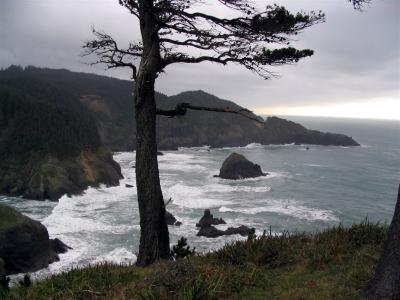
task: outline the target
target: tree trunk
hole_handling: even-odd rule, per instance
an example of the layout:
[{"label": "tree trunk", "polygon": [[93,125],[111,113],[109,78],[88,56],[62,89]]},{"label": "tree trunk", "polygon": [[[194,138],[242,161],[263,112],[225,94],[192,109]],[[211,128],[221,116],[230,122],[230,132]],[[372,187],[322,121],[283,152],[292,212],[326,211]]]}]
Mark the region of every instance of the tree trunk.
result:
[{"label": "tree trunk", "polygon": [[135,83],[136,142],[136,173],[137,195],[139,207],[141,232],[139,250],[137,265],[142,266],[148,265],[159,259],[170,259],[169,233],[165,218],[165,208],[160,183],[157,156],[156,131],[156,109],[154,85],[157,75],[161,68],[160,48],[157,30],[157,24],[153,14],[153,1],[141,0],[139,1],[140,25],[143,44],[143,53]]},{"label": "tree trunk", "polygon": [[160,183],[157,156],[156,131],[156,107],[154,95],[154,79],[152,75],[144,74],[138,78],[135,96],[137,105],[136,106],[136,177],[138,204],[139,204],[141,234],[140,238],[139,253],[137,261],[137,265],[142,266],[148,265],[159,259],[170,259],[170,249],[168,228],[165,219],[165,208]]},{"label": "tree trunk", "polygon": [[374,276],[368,284],[367,292],[367,296],[369,300],[396,299],[400,299],[400,184],[399,186],[397,201],[393,218],[389,228],[387,239],[384,245],[381,257],[376,268]]}]

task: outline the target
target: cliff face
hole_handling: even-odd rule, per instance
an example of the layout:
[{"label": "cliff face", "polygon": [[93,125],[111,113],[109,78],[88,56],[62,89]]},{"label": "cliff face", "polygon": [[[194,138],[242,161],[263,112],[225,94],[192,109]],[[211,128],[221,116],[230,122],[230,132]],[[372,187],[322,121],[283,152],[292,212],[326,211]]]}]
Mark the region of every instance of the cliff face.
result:
[{"label": "cliff face", "polygon": [[44,199],[57,200],[64,194],[78,194],[82,192],[89,186],[96,186],[100,184],[117,185],[122,177],[119,165],[113,161],[110,151],[103,146],[96,126],[96,122],[91,113],[80,101],[66,91],[53,86],[47,82],[29,75],[18,69],[0,72],[0,194],[6,194],[40,200]]},{"label": "cliff face", "polygon": [[113,159],[109,151],[102,146],[95,151],[89,150],[82,150],[78,155],[60,158],[51,154],[42,157],[36,154],[30,155],[28,159],[23,161],[15,159],[9,159],[0,171],[0,193],[15,196],[23,196],[24,198],[40,200],[48,199],[55,201],[65,194],[70,195],[82,193],[88,186],[97,186],[102,183],[111,186],[119,185],[119,181],[122,177],[120,167]]},{"label": "cliff face", "polygon": [[[359,145],[353,139],[344,135],[321,132],[307,129],[299,124],[275,117],[268,118],[266,124],[263,126],[253,121],[237,115],[209,112],[189,111],[184,117],[176,118],[158,117],[157,124],[158,146],[160,150],[168,150],[186,147],[209,145],[213,147],[243,146],[253,142],[265,144],[302,143],[329,145],[354,146]],[[99,130],[102,143],[114,151],[122,151],[135,150],[135,134],[134,109],[131,82],[91,74],[77,73],[64,70],[41,69],[30,67],[24,70],[30,76],[50,82],[52,85],[66,89],[76,97],[85,108],[91,112]],[[166,109],[175,107],[176,103],[185,102],[201,106],[237,109],[242,108],[230,101],[220,99],[210,94],[200,91],[191,91],[168,97],[156,92],[156,99],[158,107]]]},{"label": "cliff face", "polygon": [[258,142],[262,144],[278,144],[293,143],[306,144],[327,145],[350,146],[359,146],[359,144],[350,137],[342,134],[326,133],[314,130],[310,130],[297,123],[276,117],[268,117],[265,126],[260,130]]}]

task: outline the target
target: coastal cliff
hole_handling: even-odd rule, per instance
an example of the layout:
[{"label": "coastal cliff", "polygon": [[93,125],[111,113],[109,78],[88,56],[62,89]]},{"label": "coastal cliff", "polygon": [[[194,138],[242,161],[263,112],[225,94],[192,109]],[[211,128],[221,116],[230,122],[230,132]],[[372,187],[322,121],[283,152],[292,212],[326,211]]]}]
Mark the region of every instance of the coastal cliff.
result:
[{"label": "coastal cliff", "polygon": [[0,193],[12,196],[22,196],[29,199],[42,200],[46,199],[55,201],[64,195],[72,195],[82,193],[87,187],[92,186],[96,187],[100,184],[105,184],[109,186],[119,185],[119,181],[122,177],[120,167],[113,159],[109,151],[105,147],[100,147],[94,151],[90,150],[82,150],[78,155],[74,155],[61,158],[49,153],[43,157],[34,153],[23,163],[19,161],[11,159],[1,164],[3,166],[0,172]]},{"label": "coastal cliff", "polygon": [[49,83],[25,73],[22,69],[14,67],[0,73],[0,194],[25,197],[31,199],[43,200],[44,199],[57,200],[64,194],[80,194],[89,186],[96,186],[100,184],[117,185],[122,177],[119,165],[113,159],[110,151],[104,147],[97,130],[96,123],[91,113],[75,97],[64,90],[53,86]]}]

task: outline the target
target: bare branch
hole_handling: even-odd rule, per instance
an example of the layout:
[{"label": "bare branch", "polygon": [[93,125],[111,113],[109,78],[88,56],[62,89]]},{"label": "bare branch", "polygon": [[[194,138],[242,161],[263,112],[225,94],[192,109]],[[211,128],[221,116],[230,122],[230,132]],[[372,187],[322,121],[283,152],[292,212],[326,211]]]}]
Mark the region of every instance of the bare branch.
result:
[{"label": "bare branch", "polygon": [[251,111],[246,109],[242,108],[238,110],[233,110],[229,107],[223,108],[215,108],[200,106],[192,105],[188,103],[178,103],[174,109],[170,110],[157,109],[157,115],[166,116],[172,118],[178,116],[183,116],[187,113],[187,109],[188,110],[207,111],[225,113],[236,114],[249,119],[257,122],[264,125],[265,122],[259,118],[253,115]]},{"label": "bare branch", "polygon": [[105,64],[107,67],[109,69],[121,67],[129,67],[133,72],[132,78],[135,79],[137,71],[136,67],[133,63],[134,60],[140,58],[142,55],[142,45],[139,43],[130,43],[128,49],[120,49],[114,39],[109,35],[103,32],[97,31],[93,28],[92,31],[95,36],[95,40],[88,41],[83,45],[84,51],[83,56],[88,56],[94,54],[96,55],[98,59],[90,64],[92,65],[97,64]]}]

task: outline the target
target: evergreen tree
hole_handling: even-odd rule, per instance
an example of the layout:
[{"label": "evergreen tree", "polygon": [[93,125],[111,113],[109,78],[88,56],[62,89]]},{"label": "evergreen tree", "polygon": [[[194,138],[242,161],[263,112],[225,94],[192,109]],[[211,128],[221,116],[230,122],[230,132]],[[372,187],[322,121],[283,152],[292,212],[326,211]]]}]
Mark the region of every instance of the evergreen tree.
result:
[{"label": "evergreen tree", "polygon": [[[136,170],[137,194],[139,206],[141,233],[137,264],[143,267],[161,258],[170,259],[168,226],[165,221],[165,207],[160,184],[157,157],[156,132],[156,114],[172,117],[186,114],[187,110],[204,110],[238,114],[248,117],[248,111],[195,106],[185,103],[178,104],[175,109],[168,110],[156,108],[154,85],[157,77],[167,66],[178,63],[195,64],[203,62],[211,62],[222,65],[233,63],[240,65],[266,79],[274,75],[268,67],[296,63],[301,59],[312,55],[314,51],[307,49],[299,50],[290,46],[293,37],[306,28],[324,21],[324,16],[321,12],[299,13],[293,14],[280,5],[266,6],[265,10],[259,11],[247,0],[218,0],[213,3],[229,9],[236,17],[225,18],[202,12],[205,5],[203,0],[119,0],[120,4],[139,20],[141,37],[140,41],[130,43],[127,48],[121,48],[111,36],[103,32],[92,30],[96,38],[83,44],[87,55],[96,54],[98,59],[93,63],[104,63],[109,68],[127,67],[132,70],[136,124]],[[364,0],[352,0],[356,7]]]}]

